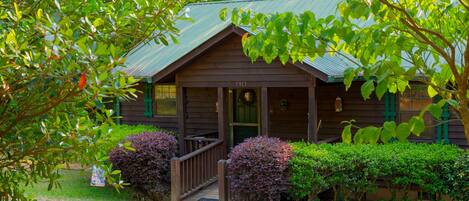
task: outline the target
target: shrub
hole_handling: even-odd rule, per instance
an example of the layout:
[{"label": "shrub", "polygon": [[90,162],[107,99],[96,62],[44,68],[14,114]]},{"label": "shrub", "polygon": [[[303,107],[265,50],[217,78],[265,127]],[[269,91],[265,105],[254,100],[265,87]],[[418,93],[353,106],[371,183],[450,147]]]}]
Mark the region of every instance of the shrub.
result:
[{"label": "shrub", "polygon": [[129,136],[127,139],[131,144],[133,151],[123,148],[125,147],[118,146],[110,152],[109,160],[113,164],[113,168],[121,171],[121,174],[124,180],[132,185],[138,193],[141,193],[152,200],[156,199],[161,200],[161,197],[169,192],[170,186],[170,159],[176,155],[177,143],[175,137],[162,132],[156,132],[154,133],[146,132],[141,134]]},{"label": "shrub", "polygon": [[444,174],[443,178],[445,182],[445,186],[447,186],[444,193],[450,196],[455,200],[469,200],[469,152],[465,152],[462,156],[457,159],[454,164],[451,163],[444,166]]},{"label": "shrub", "polygon": [[248,199],[257,200],[280,200],[281,196],[288,192],[288,162],[292,155],[291,147],[285,142],[283,142],[277,138],[257,137],[255,138],[250,138],[233,148],[229,156],[231,161],[228,165],[228,172],[232,194],[235,200],[244,200]]},{"label": "shrub", "polygon": [[140,134],[146,132],[164,132],[169,134],[174,135],[174,134],[163,129],[159,128],[149,125],[125,125],[127,124],[117,125],[117,124],[112,126],[104,128],[100,130],[102,136],[98,142],[101,149],[103,153],[107,156],[112,149],[121,143],[124,143],[125,138],[131,135],[135,135]]},{"label": "shrub", "polygon": [[[336,197],[341,196],[345,199],[360,200],[364,194],[377,188],[377,179],[385,179],[390,190],[397,188],[405,194],[410,186],[417,186],[425,192],[438,194],[453,191],[464,192],[463,184],[458,186],[459,190],[451,189],[445,178],[443,168],[448,167],[453,167],[463,153],[460,149],[452,145],[429,144],[398,143],[382,145],[323,144],[319,145],[303,143],[293,143],[294,156],[290,162],[291,171],[292,175],[290,179],[292,186],[290,190],[292,197],[299,199],[315,197],[318,193],[332,187]],[[457,171],[465,169],[461,166]]]}]

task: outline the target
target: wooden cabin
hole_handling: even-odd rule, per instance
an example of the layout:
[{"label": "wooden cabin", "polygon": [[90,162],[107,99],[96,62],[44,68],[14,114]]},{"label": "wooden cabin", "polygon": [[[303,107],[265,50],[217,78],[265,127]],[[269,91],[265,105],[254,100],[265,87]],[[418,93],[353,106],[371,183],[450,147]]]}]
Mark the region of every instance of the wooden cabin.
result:
[{"label": "wooden cabin", "polygon": [[[124,124],[148,124],[177,131],[182,151],[187,154],[172,165],[174,189],[178,189],[173,199],[183,198],[201,186],[203,182],[182,184],[193,179],[186,174],[202,164],[207,164],[209,171],[204,178],[197,180],[205,182],[213,178],[217,160],[226,157],[227,150],[247,138],[262,135],[293,141],[302,140],[314,142],[328,142],[339,141],[343,126],[340,122],[355,119],[358,126],[381,125],[386,120],[404,121],[416,114],[427,104],[433,102],[426,94],[426,90],[416,83],[402,95],[386,94],[382,100],[374,98],[365,101],[361,96],[360,90],[361,82],[357,80],[347,92],[342,82],[342,72],[352,65],[337,57],[331,56],[282,65],[278,60],[268,64],[261,60],[252,62],[242,51],[241,36],[249,32],[248,28],[236,28],[228,21],[220,21],[218,12],[223,8],[248,8],[258,12],[284,12],[288,11],[299,13],[308,10],[315,12],[317,17],[324,17],[336,13],[336,5],[341,0],[317,1],[313,4],[308,0],[294,0],[284,1],[273,1],[240,1],[191,4],[187,7],[188,13],[194,22],[183,21],[177,22],[177,27],[181,30],[178,44],[171,43],[167,46],[152,44],[143,45],[135,49],[127,59],[128,67],[122,70],[128,74],[143,79],[136,89],[143,91],[136,100],[121,102],[118,108]],[[463,147],[467,147],[462,124],[456,120],[427,129],[420,138],[412,137],[414,141],[453,143]],[[455,118],[457,114],[446,109],[443,115],[443,119]],[[190,161],[197,155],[206,159],[201,163]],[[426,119],[428,124],[437,124],[429,115]]]},{"label": "wooden cabin", "polygon": [[[350,64],[336,57],[317,58],[314,62],[290,63],[282,65],[278,60],[268,64],[261,60],[253,62],[242,52],[241,37],[248,29],[233,27],[230,23],[219,20],[218,13],[221,8],[245,7],[260,12],[283,12],[287,11],[300,12],[307,10],[313,11],[319,16],[325,16],[335,13],[335,6],[339,1],[318,1],[315,5],[303,0],[291,1],[244,1],[192,4],[188,6],[190,16],[196,21],[192,22],[177,22],[181,31],[179,44],[171,44],[167,46],[150,44],[137,48],[127,59],[128,68],[123,70],[133,76],[143,78],[143,82],[137,87],[143,93],[134,101],[120,103],[121,122],[127,124],[149,124],[178,131],[181,141],[188,136],[217,135],[229,148],[249,137],[261,135],[276,137],[286,140],[307,140],[312,142],[338,140],[343,127],[340,122],[353,119],[360,125],[380,125],[386,120],[406,120],[432,101],[427,97],[425,89],[416,85],[402,95],[387,95],[381,101],[374,98],[364,101],[360,94],[360,81],[355,82],[347,93],[341,80],[342,73]],[[457,121],[428,129],[423,136],[413,139],[417,141],[435,142],[444,141],[467,147],[462,125]],[[446,110],[446,118],[454,118],[456,114]],[[427,122],[434,125],[436,120],[427,116]]]}]

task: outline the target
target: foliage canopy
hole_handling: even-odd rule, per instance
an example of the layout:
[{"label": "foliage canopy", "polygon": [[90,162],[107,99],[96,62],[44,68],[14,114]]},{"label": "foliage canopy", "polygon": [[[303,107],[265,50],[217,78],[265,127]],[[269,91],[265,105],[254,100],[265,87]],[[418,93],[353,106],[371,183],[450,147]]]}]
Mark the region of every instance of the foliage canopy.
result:
[{"label": "foliage canopy", "polygon": [[[244,36],[242,41],[245,52],[253,61],[261,57],[268,63],[277,58],[283,63],[290,62],[301,62],[307,57],[313,60],[326,54],[336,55],[355,64],[344,72],[344,82],[348,90],[354,78],[361,77],[366,80],[361,87],[363,99],[369,99],[373,93],[380,99],[386,92],[395,93],[402,93],[410,87],[410,81],[418,81],[427,86],[428,96],[433,98],[439,95],[442,99],[438,102],[427,106],[418,116],[414,116],[409,122],[403,122],[397,126],[395,122],[386,122],[383,127],[373,127],[359,128],[355,135],[359,138],[358,142],[375,143],[380,139],[399,138],[405,139],[411,134],[420,135],[426,125],[423,119],[424,112],[430,112],[437,120],[441,117],[443,105],[448,104],[458,113],[464,126],[465,136],[469,142],[469,0],[403,0],[399,1],[381,0],[345,0],[337,5],[338,14],[322,18],[316,17],[314,13],[309,11],[296,15],[290,12],[273,14],[254,13],[250,10],[235,9],[230,13],[232,22],[239,26],[249,26],[253,34]],[[351,141],[351,124],[344,129],[345,140]],[[227,9],[220,11],[221,18],[225,18],[228,13]]]},{"label": "foliage canopy", "polygon": [[[46,178],[50,180],[49,188],[55,186],[61,164],[72,161],[86,163],[104,159],[94,157],[99,148],[95,143],[100,138],[102,130],[97,126],[112,123],[112,111],[105,107],[115,96],[125,100],[135,94],[135,90],[130,88],[137,80],[121,75],[115,68],[124,65],[125,57],[134,46],[151,40],[164,46],[168,40],[175,40],[178,32],[174,25],[176,19],[184,19],[184,13],[180,11],[184,5],[184,0],[167,1],[163,0],[152,1],[146,0],[94,0],[88,1],[58,0],[24,1],[2,0],[0,4],[0,167],[0,200],[24,199],[20,186],[36,182],[40,178]],[[120,182],[111,180],[118,187]]]}]

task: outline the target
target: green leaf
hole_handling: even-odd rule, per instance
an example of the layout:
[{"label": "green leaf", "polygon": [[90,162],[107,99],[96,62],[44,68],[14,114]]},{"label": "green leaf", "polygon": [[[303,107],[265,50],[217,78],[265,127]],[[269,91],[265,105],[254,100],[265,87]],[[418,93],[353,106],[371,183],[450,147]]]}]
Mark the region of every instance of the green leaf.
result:
[{"label": "green leaf", "polygon": [[418,136],[425,130],[425,124],[423,118],[422,118],[418,116],[413,116],[409,121],[410,131],[414,134]]},{"label": "green leaf", "polygon": [[346,87],[346,89],[347,91],[350,87],[356,75],[355,74],[355,70],[353,68],[349,68],[344,71],[344,83]]},{"label": "green leaf", "polygon": [[410,127],[408,123],[404,122],[404,123],[399,124],[397,128],[396,129],[396,136],[399,140],[400,141],[404,142],[407,141],[408,136],[410,136],[411,130],[410,132]]},{"label": "green leaf", "polygon": [[443,111],[441,107],[442,106],[440,106],[436,104],[431,104],[428,106],[428,110],[433,117],[437,119],[440,119]]},{"label": "green leaf", "polygon": [[342,142],[348,144],[352,143],[351,142],[351,129],[352,125],[348,125],[346,126],[345,126],[342,132]]},{"label": "green leaf", "polygon": [[353,137],[353,139],[354,143],[358,144],[362,144],[364,141],[363,134],[362,136],[363,131],[364,130],[360,128],[360,130],[359,128]]},{"label": "green leaf", "polygon": [[107,79],[108,77],[108,73],[106,72],[104,72],[100,74],[99,75],[98,79],[101,81],[103,81]]},{"label": "green leaf", "polygon": [[227,20],[226,19],[228,8],[224,7],[226,8],[221,9],[219,13],[219,18],[223,21]]},{"label": "green leaf", "polygon": [[21,20],[22,18],[22,13],[19,8],[16,2],[15,1],[14,6],[17,19],[17,21]]},{"label": "green leaf", "polygon": [[452,107],[457,109],[458,107],[459,109],[459,102],[458,101],[453,99],[449,99],[448,101],[447,99],[447,103],[452,106]]},{"label": "green leaf", "polygon": [[36,16],[37,20],[41,20],[43,15],[43,11],[40,7],[37,11]]},{"label": "green leaf", "polygon": [[396,128],[397,126],[395,122],[393,121],[387,121],[383,124],[383,128],[380,137],[382,142],[386,144],[387,143],[389,143],[392,138],[396,137]]},{"label": "green leaf", "polygon": [[179,44],[179,41],[177,37],[172,34],[169,35],[174,44]]},{"label": "green leaf", "polygon": [[113,170],[111,173],[111,175],[116,175],[121,174],[121,170]]},{"label": "green leaf", "polygon": [[437,94],[438,96],[438,92],[431,86],[428,86],[427,89],[428,95],[432,98],[436,96]]},{"label": "green leaf", "polygon": [[381,129],[378,128],[373,126],[370,126],[363,129],[363,141],[372,144],[376,144],[378,141],[380,134]]},{"label": "green leaf", "polygon": [[104,24],[104,20],[103,20],[100,18],[96,18],[93,23],[93,26],[97,28],[98,27]]},{"label": "green leaf", "polygon": [[16,33],[14,30],[11,30],[7,35],[6,39],[6,43],[9,44],[17,46]]},{"label": "green leaf", "polygon": [[406,80],[398,79],[397,82],[397,87],[399,91],[399,92],[403,93],[409,85],[409,82]]},{"label": "green leaf", "polygon": [[361,87],[361,93],[362,97],[366,100],[370,98],[370,96],[374,90],[375,89],[374,82],[373,80],[367,80]]},{"label": "green leaf", "polygon": [[388,90],[387,87],[387,81],[383,80],[384,81],[379,82],[376,88],[376,94],[379,100],[381,100],[381,99]]}]

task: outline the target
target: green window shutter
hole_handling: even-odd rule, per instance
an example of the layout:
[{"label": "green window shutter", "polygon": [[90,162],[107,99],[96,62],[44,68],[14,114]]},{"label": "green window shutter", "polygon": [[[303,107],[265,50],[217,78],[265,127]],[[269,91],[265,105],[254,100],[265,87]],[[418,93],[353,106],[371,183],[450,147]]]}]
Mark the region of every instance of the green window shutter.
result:
[{"label": "green window shutter", "polygon": [[448,122],[450,114],[449,111],[449,105],[447,104],[445,104],[443,110],[442,116],[442,120],[446,122],[442,125],[443,127],[443,133],[444,141],[445,143],[449,143],[448,135],[449,131],[449,124]]},{"label": "green window shutter", "polygon": [[144,101],[145,109],[144,116],[147,117],[152,117],[153,115],[153,106],[152,108],[153,102],[153,84],[151,83],[146,83],[144,87]]},{"label": "green window shutter", "polygon": [[[448,121],[450,116],[449,109],[449,105],[447,104],[445,104],[442,109],[443,109],[441,117],[441,121],[442,123],[437,126],[436,129],[436,142],[439,143],[449,143],[448,135],[449,131],[449,126]],[[436,96],[434,100],[435,103],[441,100],[441,98],[440,96]]]},{"label": "green window shutter", "polygon": [[388,92],[386,92],[384,96],[384,102],[385,110],[384,108],[385,121],[395,121],[396,119],[396,95]]},{"label": "green window shutter", "polygon": [[[114,103],[114,107],[115,115],[116,117],[120,117],[121,115],[120,109],[121,105],[120,104],[120,100],[119,98],[115,98]],[[121,118],[116,118],[115,120],[117,124],[121,124]]]}]

